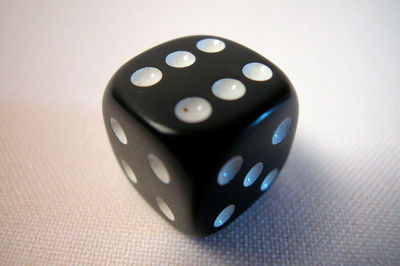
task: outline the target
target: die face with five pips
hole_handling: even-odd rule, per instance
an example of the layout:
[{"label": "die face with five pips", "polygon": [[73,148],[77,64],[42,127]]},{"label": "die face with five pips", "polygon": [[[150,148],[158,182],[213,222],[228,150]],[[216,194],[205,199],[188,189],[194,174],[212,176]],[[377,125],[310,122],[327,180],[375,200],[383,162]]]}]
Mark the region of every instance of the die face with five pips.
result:
[{"label": "die face with five pips", "polygon": [[103,99],[103,114],[108,135],[114,152],[123,170],[137,190],[153,208],[171,224],[184,233],[200,236],[211,234],[226,226],[256,201],[269,187],[282,169],[290,150],[296,130],[298,114],[298,103],[296,94],[290,82],[281,70],[262,56],[243,46],[223,38],[211,36],[190,36],[167,42],[144,52],[126,63],[116,72],[106,88]]}]

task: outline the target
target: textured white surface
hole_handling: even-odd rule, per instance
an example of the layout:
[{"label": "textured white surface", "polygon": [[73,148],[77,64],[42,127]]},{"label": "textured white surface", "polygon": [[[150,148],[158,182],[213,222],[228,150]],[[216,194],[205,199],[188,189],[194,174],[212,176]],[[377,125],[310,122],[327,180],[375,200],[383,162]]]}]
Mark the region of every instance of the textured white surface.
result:
[{"label": "textured white surface", "polygon": [[[357,264],[399,264],[400,244],[400,140],[400,74],[400,4],[396,1],[300,1],[204,1],[200,2],[176,1],[95,1],[40,1],[3,1],[0,10],[0,225],[0,264],[101,264],[174,265],[298,263]],[[101,112],[102,91],[115,70],[132,57],[164,41],[191,34],[214,34],[234,40],[262,54],[280,67],[288,76],[297,90],[300,103],[300,119],[294,145],[286,165],[275,182],[262,198],[243,215],[218,234],[199,240],[186,237],[173,229],[141,199],[121,170],[107,140]],[[184,4],[185,12],[177,12]]]}]

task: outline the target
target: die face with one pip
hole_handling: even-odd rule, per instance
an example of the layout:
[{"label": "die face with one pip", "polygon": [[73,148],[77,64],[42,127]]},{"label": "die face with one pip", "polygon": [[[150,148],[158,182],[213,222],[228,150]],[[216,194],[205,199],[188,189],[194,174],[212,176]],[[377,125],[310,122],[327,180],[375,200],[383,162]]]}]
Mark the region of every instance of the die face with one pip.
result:
[{"label": "die face with one pip", "polygon": [[167,221],[179,230],[187,234],[201,236],[213,233],[227,225],[255,202],[269,187],[282,169],[290,150],[296,130],[298,114],[298,103],[296,94],[290,82],[281,70],[262,56],[247,48],[224,38],[209,36],[190,36],[167,42],[144,52],[126,63],[114,74],[106,89],[103,99],[103,115],[108,135],[114,152],[123,170],[142,197]]}]

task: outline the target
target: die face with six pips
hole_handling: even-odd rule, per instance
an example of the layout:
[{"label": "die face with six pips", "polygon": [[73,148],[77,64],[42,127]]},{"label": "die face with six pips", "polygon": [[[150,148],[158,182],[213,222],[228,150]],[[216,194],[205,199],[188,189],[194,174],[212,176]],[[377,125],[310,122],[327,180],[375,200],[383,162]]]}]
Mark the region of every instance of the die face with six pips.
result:
[{"label": "die face with six pips", "polygon": [[147,202],[177,229],[192,235],[206,235],[221,229],[255,202],[271,184],[282,169],[290,150],[297,124],[298,106],[296,93],[283,72],[262,56],[243,46],[223,38],[210,36],[191,36],[174,40],[155,47],[130,60],[116,72],[106,88],[103,100],[103,111],[107,132],[115,154],[124,172]]}]

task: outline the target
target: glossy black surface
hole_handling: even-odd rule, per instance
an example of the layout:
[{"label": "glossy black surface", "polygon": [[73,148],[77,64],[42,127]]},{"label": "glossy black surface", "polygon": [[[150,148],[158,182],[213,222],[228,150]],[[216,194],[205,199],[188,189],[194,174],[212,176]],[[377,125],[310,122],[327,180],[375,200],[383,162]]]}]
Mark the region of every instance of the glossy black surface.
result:
[{"label": "glossy black surface", "polygon": [[[200,40],[211,36],[191,36],[164,43],[143,53],[129,61],[117,71],[106,88],[103,100],[103,111],[107,132],[115,154],[119,162],[123,159],[130,165],[137,177],[139,183],[133,184],[154,209],[171,224],[184,233],[195,235],[207,235],[223,228],[249,207],[262,193],[259,188],[264,177],[275,168],[282,169],[289,152],[297,127],[298,105],[296,94],[283,72],[262,56],[245,47],[220,37],[214,37],[225,42],[225,49],[217,53],[204,53],[196,48],[196,43]],[[189,96],[200,96],[209,101],[213,108],[212,115],[205,121],[194,124],[184,123],[175,117],[174,110],[177,101]],[[242,98],[232,101],[221,100],[213,95],[211,91],[212,84],[222,78],[234,78],[240,80],[246,87],[246,93]],[[156,67],[162,71],[163,76],[160,82],[151,87],[141,88],[134,86],[130,80],[132,73],[145,66]],[[240,171],[230,183],[224,186],[217,185],[217,176],[220,169],[227,160],[238,154],[243,156],[244,162]],[[251,62],[259,62],[268,66],[273,72],[273,77],[269,80],[260,82],[247,79],[242,73],[243,66]],[[189,51],[197,57],[194,64],[185,68],[172,68],[165,63],[165,58],[168,54],[178,50]],[[165,184],[155,177],[146,159],[149,153],[157,155],[166,165],[171,177],[171,183]],[[285,139],[277,145],[272,145],[272,136],[278,126],[287,116],[293,119],[291,130]],[[243,187],[243,179],[252,166],[259,162],[263,162],[264,170],[254,184],[248,187]],[[213,227],[215,218],[228,204],[236,204],[235,212],[226,224],[218,228]],[[128,145],[121,144],[112,132],[109,121],[111,117],[117,119],[126,133],[128,140]],[[166,219],[155,202],[155,197],[160,197],[168,204],[175,216],[174,222]],[[160,125],[170,130],[164,131],[153,124]]]}]

